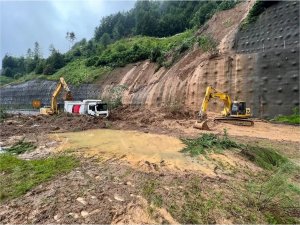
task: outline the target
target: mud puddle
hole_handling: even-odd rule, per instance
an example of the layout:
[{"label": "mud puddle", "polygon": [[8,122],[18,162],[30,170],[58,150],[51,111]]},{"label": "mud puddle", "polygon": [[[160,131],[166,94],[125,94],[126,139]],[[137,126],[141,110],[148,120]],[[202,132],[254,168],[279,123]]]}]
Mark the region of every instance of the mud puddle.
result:
[{"label": "mud puddle", "polygon": [[57,150],[57,151],[74,150],[78,153],[82,153],[86,156],[98,156],[104,158],[111,158],[113,157],[128,161],[133,165],[140,165],[145,164],[145,162],[173,169],[186,170],[200,170],[208,174],[214,175],[213,168],[208,168],[206,164],[202,161],[200,162],[199,158],[192,158],[180,152],[185,146],[180,139],[165,135],[146,133],[135,131],[116,130],[104,129],[98,129],[94,130],[89,130],[78,132],[74,132],[54,134],[50,136],[61,143]]}]

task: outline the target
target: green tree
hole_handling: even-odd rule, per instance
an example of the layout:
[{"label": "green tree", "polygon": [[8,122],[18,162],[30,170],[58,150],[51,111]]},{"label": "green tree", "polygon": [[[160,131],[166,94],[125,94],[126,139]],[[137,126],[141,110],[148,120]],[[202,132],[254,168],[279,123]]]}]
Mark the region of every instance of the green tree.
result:
[{"label": "green tree", "polygon": [[106,49],[107,46],[111,41],[110,35],[108,33],[104,33],[101,38],[100,42]]},{"label": "green tree", "polygon": [[38,60],[38,59],[42,58],[42,56],[39,43],[37,42],[35,42],[34,45],[34,52],[33,53],[34,59]]},{"label": "green tree", "polygon": [[66,39],[70,42],[69,47],[70,50],[71,48],[71,44],[72,46],[76,38],[76,36],[74,32],[67,32],[66,35]]},{"label": "green tree", "polygon": [[44,70],[43,69],[43,74],[48,75],[50,75],[54,73],[59,69],[63,67],[65,64],[65,60],[63,55],[56,50],[54,49],[51,54],[47,59],[45,63]]},{"label": "green tree", "polygon": [[33,54],[31,48],[28,48],[26,56],[26,58],[33,58]]}]

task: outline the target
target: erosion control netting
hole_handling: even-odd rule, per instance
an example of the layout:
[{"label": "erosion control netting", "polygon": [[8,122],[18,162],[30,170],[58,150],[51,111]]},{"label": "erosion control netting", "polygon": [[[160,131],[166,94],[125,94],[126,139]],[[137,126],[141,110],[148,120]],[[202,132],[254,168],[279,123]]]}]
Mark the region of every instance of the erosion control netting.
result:
[{"label": "erosion control netting", "polygon": [[[5,86],[0,89],[0,103],[2,107],[13,108],[30,108],[31,106],[32,100],[37,99],[41,100],[42,105],[50,105],[50,102],[52,94],[57,85],[56,81],[41,80],[37,79],[38,80],[33,80],[23,83]],[[99,90],[97,86],[92,84],[84,84],[77,86],[69,85],[75,100],[79,100],[95,98],[99,98]],[[58,103],[63,103],[63,90],[58,99]]]}]

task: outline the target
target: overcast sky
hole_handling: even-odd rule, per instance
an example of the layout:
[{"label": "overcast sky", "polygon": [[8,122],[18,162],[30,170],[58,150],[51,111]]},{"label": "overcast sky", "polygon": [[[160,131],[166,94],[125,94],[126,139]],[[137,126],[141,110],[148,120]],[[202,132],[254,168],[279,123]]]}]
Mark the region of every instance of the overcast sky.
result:
[{"label": "overcast sky", "polygon": [[134,7],[134,0],[128,1],[88,0],[44,0],[34,1],[8,0],[6,1],[0,0],[0,7],[1,39],[0,43],[1,55],[1,60],[6,53],[10,55],[17,56],[25,55],[28,48],[32,49],[36,40],[40,44],[43,56],[48,56],[49,52],[49,45],[53,44],[55,48],[60,50],[60,52],[65,52],[68,48],[68,43],[65,37],[67,32],[74,31],[78,41],[84,38],[90,39],[93,36],[95,27],[98,26],[102,17],[120,11],[126,11]]}]

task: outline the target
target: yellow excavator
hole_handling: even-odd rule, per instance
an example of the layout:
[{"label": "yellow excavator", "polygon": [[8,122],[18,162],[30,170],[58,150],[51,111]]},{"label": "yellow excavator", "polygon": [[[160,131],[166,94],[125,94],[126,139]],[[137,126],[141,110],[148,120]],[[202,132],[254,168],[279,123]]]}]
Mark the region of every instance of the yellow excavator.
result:
[{"label": "yellow excavator", "polygon": [[60,93],[62,90],[63,88],[66,92],[66,94],[64,96],[64,100],[69,101],[73,100],[73,97],[71,92],[68,86],[63,77],[60,77],[60,79],[55,89],[52,94],[51,99],[51,105],[50,107],[46,107],[40,108],[40,114],[46,115],[50,115],[57,114],[58,112],[57,98]]},{"label": "yellow excavator", "polygon": [[208,106],[210,100],[214,98],[220,99],[224,104],[224,108],[221,113],[223,117],[217,117],[213,119],[216,121],[237,125],[246,126],[253,126],[254,122],[248,118],[252,117],[251,116],[250,108],[246,108],[246,102],[242,101],[232,101],[229,95],[218,91],[209,85],[206,89],[205,97],[204,97],[199,114],[199,118],[194,127],[195,128],[205,130],[209,130],[207,123],[208,122],[206,113]]}]

